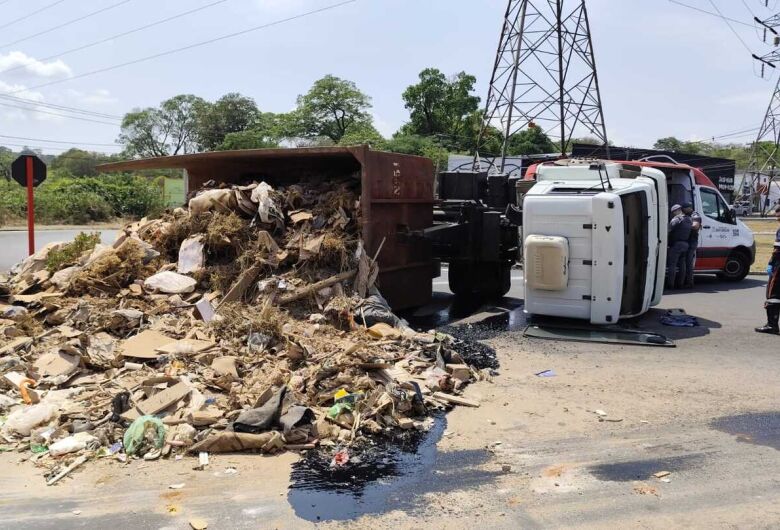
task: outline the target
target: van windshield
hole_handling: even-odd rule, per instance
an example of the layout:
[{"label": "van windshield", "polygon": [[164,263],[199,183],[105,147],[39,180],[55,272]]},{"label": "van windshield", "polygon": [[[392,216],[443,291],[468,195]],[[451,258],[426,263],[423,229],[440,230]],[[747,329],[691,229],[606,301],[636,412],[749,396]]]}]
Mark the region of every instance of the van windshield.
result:
[{"label": "van windshield", "polygon": [[711,219],[726,223],[735,224],[735,221],[731,217],[729,209],[725,202],[718,193],[711,189],[700,187],[700,193],[702,205],[702,211],[701,213]]}]

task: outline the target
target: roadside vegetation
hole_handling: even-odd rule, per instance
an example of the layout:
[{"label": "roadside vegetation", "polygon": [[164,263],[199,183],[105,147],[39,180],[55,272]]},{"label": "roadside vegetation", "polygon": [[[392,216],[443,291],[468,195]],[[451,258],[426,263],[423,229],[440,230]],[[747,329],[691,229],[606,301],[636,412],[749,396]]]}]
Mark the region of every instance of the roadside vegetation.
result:
[{"label": "roadside vegetation", "polygon": [[[482,101],[475,94],[476,77],[465,72],[447,74],[435,68],[426,68],[399,96],[409,114],[408,121],[389,136],[380,132],[374,122],[371,97],[360,90],[354,82],[331,75],[324,76],[296,98],[294,107],[290,112],[277,113],[261,110],[252,98],[238,93],[228,93],[212,102],[192,94],[175,95],[154,107],[132,109],[124,115],[116,142],[124,148],[120,154],[108,155],[73,148],[56,157],[39,154],[48,165],[49,179],[36,190],[36,216],[40,223],[83,224],[154,215],[166,208],[180,206],[184,201],[184,187],[180,172],[160,171],[131,175],[100,175],[97,166],[101,163],[124,159],[174,155],[220,150],[368,144],[375,149],[429,157],[433,160],[437,171],[445,170],[449,154],[493,156],[500,153],[504,140],[502,131],[492,126],[482,129]],[[10,162],[20,154],[0,146],[0,174],[5,172],[6,182],[0,181],[0,225],[21,222],[27,213],[24,188],[10,180]],[[659,139],[653,147],[678,152],[704,154],[736,159],[738,169],[747,166],[749,145],[682,141],[671,136]],[[508,140],[506,153],[513,156],[557,152],[561,150],[539,127],[530,122],[526,128]],[[572,143],[599,143],[592,138],[575,138]]]}]

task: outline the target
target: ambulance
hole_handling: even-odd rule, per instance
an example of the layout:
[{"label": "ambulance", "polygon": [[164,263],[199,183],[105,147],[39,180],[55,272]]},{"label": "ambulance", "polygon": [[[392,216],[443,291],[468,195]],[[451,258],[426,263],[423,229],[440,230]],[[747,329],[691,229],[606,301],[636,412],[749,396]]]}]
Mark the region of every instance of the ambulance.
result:
[{"label": "ambulance", "polygon": [[753,232],[737,216],[734,210],[726,201],[712,181],[700,169],[684,164],[647,159],[636,161],[618,161],[571,159],[564,159],[530,166],[525,175],[524,180],[535,180],[540,165],[572,166],[587,163],[618,163],[622,169],[621,174],[624,178],[632,173],[639,175],[643,168],[653,168],[663,172],[666,177],[668,204],[669,208],[676,204],[692,203],[694,210],[702,216],[702,227],[699,233],[699,243],[695,265],[695,274],[714,274],[725,281],[740,281],[746,277],[755,259],[755,242]]}]

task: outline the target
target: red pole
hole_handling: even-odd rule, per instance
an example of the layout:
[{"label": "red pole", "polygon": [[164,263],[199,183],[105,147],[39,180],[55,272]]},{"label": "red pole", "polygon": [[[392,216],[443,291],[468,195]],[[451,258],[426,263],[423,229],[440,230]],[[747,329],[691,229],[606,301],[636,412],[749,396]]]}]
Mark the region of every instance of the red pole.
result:
[{"label": "red pole", "polygon": [[33,177],[33,158],[29,155],[26,159],[27,201],[27,205],[28,213],[27,217],[28,225],[28,249],[29,255],[33,255],[35,253],[34,232],[34,210]]}]

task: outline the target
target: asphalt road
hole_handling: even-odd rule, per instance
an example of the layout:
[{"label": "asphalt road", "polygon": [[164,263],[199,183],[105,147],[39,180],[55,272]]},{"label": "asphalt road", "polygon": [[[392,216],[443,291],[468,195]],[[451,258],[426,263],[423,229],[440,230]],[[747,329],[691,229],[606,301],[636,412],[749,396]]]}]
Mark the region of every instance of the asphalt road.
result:
[{"label": "asphalt road", "polygon": [[[4,272],[9,270],[14,265],[28,256],[28,238],[26,230],[9,230],[7,231],[0,231],[0,266],[0,272]],[[101,233],[101,239],[104,244],[112,243],[118,231],[114,230],[42,230],[35,233],[35,238],[36,250],[38,250],[47,244],[55,242],[72,240],[78,233],[86,231],[87,232],[98,231]]]},{"label": "asphalt road", "polygon": [[[91,463],[55,487],[45,488],[40,471],[15,453],[0,454],[0,466],[10,472],[0,474],[0,518],[8,527],[33,528],[186,528],[191,517],[202,517],[214,528],[499,528],[776,528],[780,526],[780,402],[776,385],[780,371],[780,337],[755,334],[751,328],[763,322],[763,278],[752,277],[734,285],[703,277],[695,290],[669,293],[657,307],[632,325],[665,334],[675,341],[676,348],[551,341],[525,338],[520,281],[516,282],[510,295],[499,301],[458,303],[446,291],[446,283],[435,283],[437,292],[432,305],[404,315],[416,326],[457,330],[495,352],[500,364],[497,376],[468,386],[464,396],[481,402],[479,408],[458,407],[447,415],[445,427],[406,470],[383,475],[350,492],[337,491],[326,481],[313,491],[289,490],[291,467],[297,456],[213,455],[207,471],[194,471],[196,458],[164,462],[133,461],[125,466],[105,460]],[[697,328],[673,328],[660,325],[659,317],[669,308],[682,308],[699,319]],[[174,483],[186,484],[180,491],[168,489]],[[553,378],[534,375],[552,369]],[[237,468],[237,474],[224,474],[227,466]]]}]

